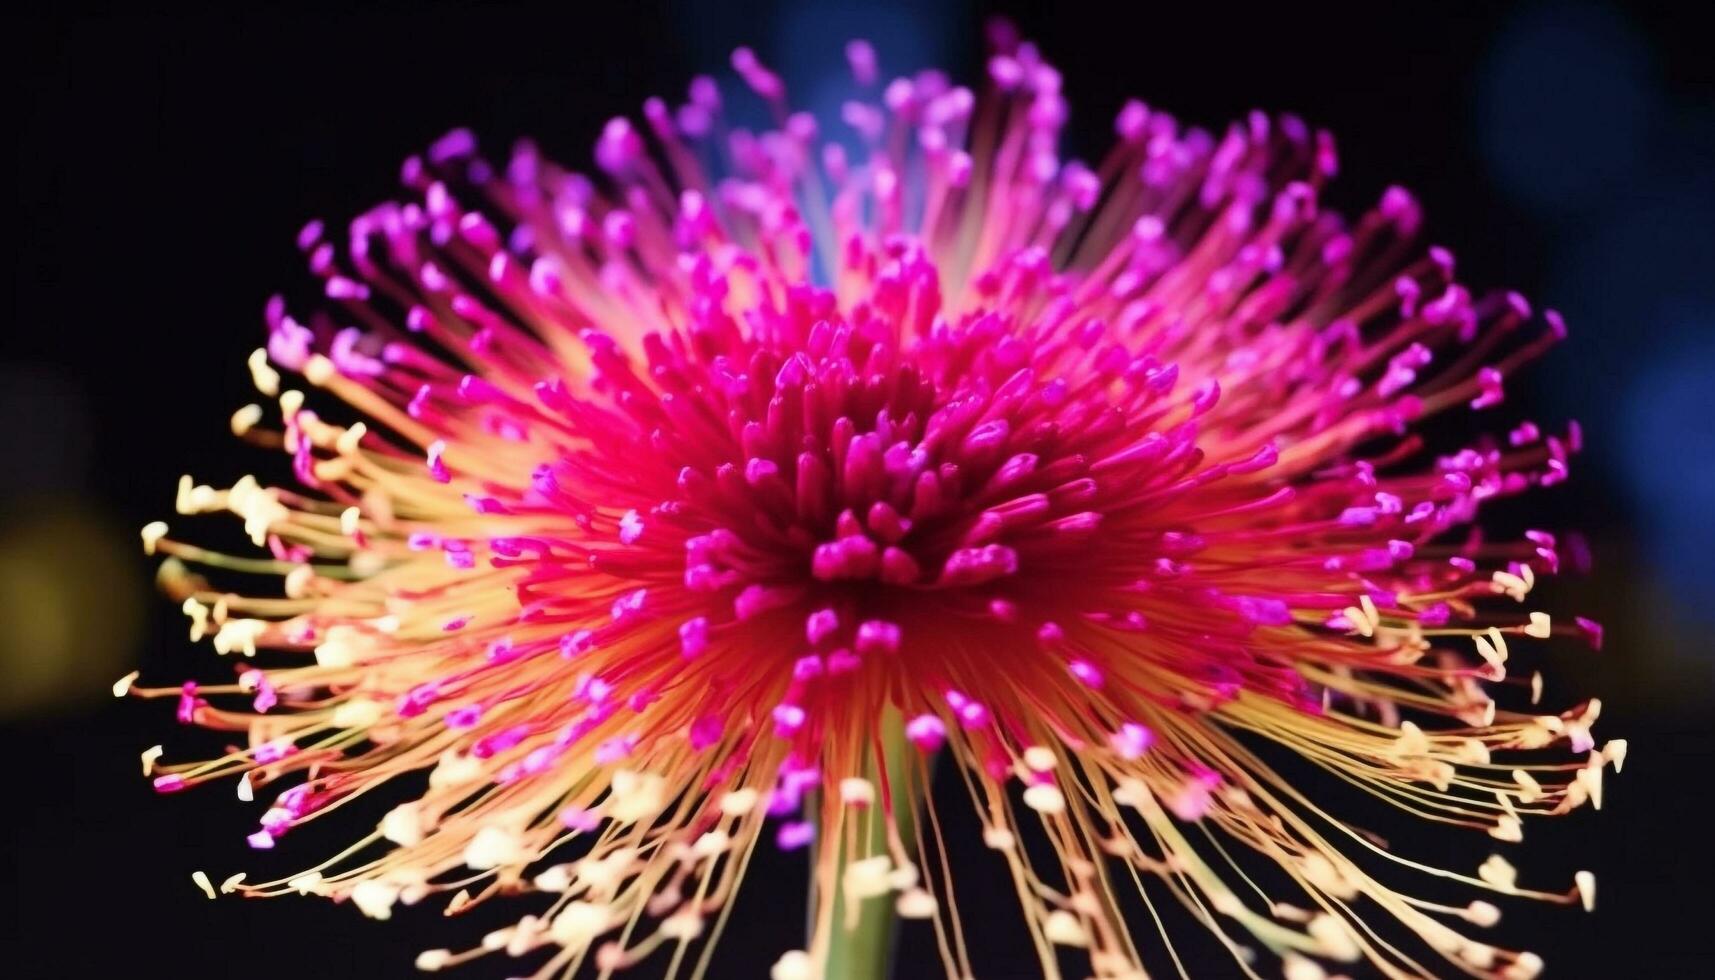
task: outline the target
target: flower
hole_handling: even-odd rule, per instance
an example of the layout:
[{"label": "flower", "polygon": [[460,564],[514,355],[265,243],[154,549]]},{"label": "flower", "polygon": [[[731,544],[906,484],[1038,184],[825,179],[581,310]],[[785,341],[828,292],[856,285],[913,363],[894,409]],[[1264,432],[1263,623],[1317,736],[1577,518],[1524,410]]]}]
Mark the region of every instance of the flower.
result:
[{"label": "flower", "polygon": [[[374,791],[426,772],[427,790],[385,812],[354,848],[305,875],[222,890],[327,894],[373,917],[448,892],[452,909],[510,892],[541,893],[527,916],[464,952],[429,950],[417,962],[433,970],[485,953],[546,951],[540,972],[624,966],[658,953],[703,967],[754,849],[813,847],[814,918],[806,949],[782,949],[775,980],[815,976],[861,924],[897,915],[936,920],[949,975],[971,976],[929,778],[937,755],[971,791],[988,845],[1011,870],[1044,973],[1057,972],[1055,946],[1084,948],[1095,976],[1139,976],[1145,967],[1123,919],[1129,886],[1175,896],[1228,942],[1258,944],[1295,980],[1365,958],[1393,977],[1453,968],[1511,980],[1535,975],[1542,961],[1471,937],[1498,908],[1439,904],[1393,884],[1414,869],[1500,895],[1592,902],[1588,874],[1563,891],[1527,885],[1498,853],[1472,870],[1431,870],[1347,824],[1258,751],[1268,743],[1424,820],[1518,841],[1525,819],[1600,802],[1603,772],[1626,748],[1592,741],[1598,702],[1540,715],[1504,688],[1509,642],[1600,628],[1556,623],[1526,603],[1538,575],[1556,571],[1561,547],[1549,532],[1491,541],[1473,528],[1485,504],[1563,481],[1579,432],[1549,435],[1527,420],[1461,446],[1431,416],[1498,412],[1506,378],[1565,333],[1512,292],[1479,297],[1455,282],[1449,252],[1414,248],[1420,208],[1398,188],[1353,223],[1317,203],[1337,164],[1332,140],[1294,117],[1254,114],[1216,136],[1132,101],[1118,113],[1115,144],[1096,167],[1059,158],[1060,74],[1002,29],[980,95],[933,71],[897,79],[842,112],[851,144],[788,108],[782,81],[742,48],[732,66],[776,118],[766,133],[727,127],[717,84],[699,77],[683,106],[646,102],[645,128],[616,118],[596,142],[597,178],[561,169],[525,142],[497,166],[460,130],[404,165],[411,198],[359,214],[341,245],[316,221],[298,239],[326,299],[300,320],[277,297],[250,371],[284,422],[269,432],[256,405],[233,416],[235,434],[287,453],[301,487],[180,485],[179,512],[232,511],[267,558],[228,557],[143,530],[198,638],[240,658],[236,684],[117,690],[178,697],[180,721],[247,734],[248,743],[208,762],[144,765],[162,792],[236,775],[242,799],[281,785],[249,840],[260,849]],[[237,596],[188,567],[278,576],[281,595]],[[858,41],[847,51],[859,87],[875,88],[875,53]],[[1041,867],[1019,840],[1044,830],[1060,868]]]}]

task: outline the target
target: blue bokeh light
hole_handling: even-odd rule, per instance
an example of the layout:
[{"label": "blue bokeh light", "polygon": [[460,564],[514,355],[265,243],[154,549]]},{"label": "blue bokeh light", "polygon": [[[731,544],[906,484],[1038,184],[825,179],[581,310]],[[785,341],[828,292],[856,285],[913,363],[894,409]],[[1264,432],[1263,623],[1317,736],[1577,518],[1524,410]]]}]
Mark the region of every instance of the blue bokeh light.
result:
[{"label": "blue bokeh light", "polygon": [[1654,57],[1645,39],[1617,10],[1595,4],[1541,4],[1515,16],[1497,39],[1480,83],[1479,141],[1493,175],[1513,198],[1545,212],[1578,211],[1609,182],[1627,173],[1646,153],[1651,129],[1660,114]]},{"label": "blue bokeh light", "polygon": [[1696,608],[1708,609],[1715,601],[1715,565],[1708,560],[1715,551],[1715,518],[1709,511],[1715,500],[1715,454],[1708,451],[1715,441],[1715,324],[1701,310],[1694,321],[1688,317],[1686,332],[1697,337],[1690,345],[1656,348],[1626,391],[1620,416],[1627,436],[1620,448],[1626,458],[1626,489],[1635,504],[1647,559],[1676,595]]}]

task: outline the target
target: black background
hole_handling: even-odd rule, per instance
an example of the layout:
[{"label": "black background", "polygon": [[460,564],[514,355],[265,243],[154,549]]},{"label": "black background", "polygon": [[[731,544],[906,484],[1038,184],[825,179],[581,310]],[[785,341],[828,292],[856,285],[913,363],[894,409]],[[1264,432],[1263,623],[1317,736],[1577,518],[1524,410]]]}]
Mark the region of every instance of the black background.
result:
[{"label": "black background", "polygon": [[[142,12],[80,5],[28,14],[8,33],[10,128],[18,138],[11,320],[2,326],[6,360],[68,381],[87,407],[87,425],[43,436],[28,403],[6,416],[7,520],[25,520],[46,498],[81,501],[133,543],[132,528],[169,513],[179,472],[225,482],[263,463],[230,443],[226,415],[252,397],[242,358],[260,341],[263,298],[302,275],[292,238],[307,217],[341,218],[394,191],[398,161],[454,124],[476,125],[492,147],[530,133],[561,159],[582,163],[602,121],[656,93],[678,95],[690,73],[724,68],[724,51],[788,5],[720,9],[707,4],[379,4],[360,8],[315,4]],[[197,737],[172,726],[169,704],[101,703],[41,708],[0,722],[0,840],[8,879],[0,976],[403,977],[417,948],[468,944],[478,928],[419,909],[381,925],[323,901],[207,902],[187,881],[191,868],[283,870],[335,843],[306,831],[260,862],[241,843],[249,818],[223,789],[157,800],[136,773],[136,751],[159,739],[188,752]],[[1065,72],[1077,137],[1093,152],[1122,97],[1134,93],[1211,126],[1257,105],[1298,111],[1341,136],[1345,203],[1358,206],[1395,180],[1421,193],[1434,235],[1457,248],[1467,275],[1540,293],[1549,228],[1533,222],[1483,180],[1471,136],[1472,82],[1507,5],[1271,5],[1262,12],[1194,2],[1131,14],[1062,7],[1011,12]],[[1602,885],[1598,915],[1510,903],[1499,935],[1545,954],[1553,978],[1710,976],[1711,752],[1707,666],[1691,672],[1692,692],[1660,700],[1661,677],[1640,677],[1622,632],[1600,656],[1563,646],[1550,657],[1561,699],[1606,693],[1602,733],[1632,740],[1632,762],[1609,786],[1608,808],[1532,830],[1516,861],[1534,881],[1556,888],[1577,868],[1595,868]],[[1554,585],[1550,602],[1596,609],[1618,624],[1645,620],[1626,541],[1629,516],[1599,468],[1544,505],[1558,522],[1582,521],[1610,557],[1592,583]],[[788,859],[769,859],[746,889],[714,976],[759,976],[802,927],[802,870]],[[1033,975],[1009,887],[993,863],[972,852],[959,886],[983,977]],[[1708,100],[1711,80],[1694,13],[1662,4],[1633,11],[1681,99]],[[151,600],[135,657],[156,680],[210,668],[213,655],[189,649],[177,611]],[[1469,870],[1489,851],[1488,839],[1425,839],[1420,854]],[[946,15],[968,46],[948,66],[973,72],[982,10],[960,5]],[[1192,930],[1185,941],[1194,976],[1229,976],[1234,970]],[[77,441],[81,465],[31,478],[33,453],[63,451]],[[1708,633],[1668,631],[1650,643],[1708,645]],[[500,958],[454,975],[502,976],[515,966]],[[909,962],[932,963],[924,935],[908,934]],[[89,595],[87,617],[103,618],[103,595]],[[86,678],[99,691],[126,667]],[[125,587],[143,589],[141,557]],[[829,49],[830,72],[844,71],[839,50]]]}]

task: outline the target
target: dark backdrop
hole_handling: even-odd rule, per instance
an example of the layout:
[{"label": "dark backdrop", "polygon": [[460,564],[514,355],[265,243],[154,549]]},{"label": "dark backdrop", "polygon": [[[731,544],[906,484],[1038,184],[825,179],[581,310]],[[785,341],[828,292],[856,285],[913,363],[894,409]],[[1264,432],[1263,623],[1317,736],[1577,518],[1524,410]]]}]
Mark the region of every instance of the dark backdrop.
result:
[{"label": "dark backdrop", "polygon": [[[307,217],[343,218],[392,190],[399,160],[454,124],[475,125],[493,146],[532,133],[561,159],[583,162],[600,123],[654,93],[678,94],[692,72],[722,69],[733,44],[752,43],[802,91],[845,71],[839,45],[852,34],[871,36],[892,71],[938,62],[971,74],[984,7],[780,1],[741,9],[690,0],[665,4],[321,4],[145,10],[72,4],[10,17],[8,119],[17,140],[11,310],[0,358],[0,780],[0,842],[7,879],[0,974],[12,976],[404,977],[416,948],[467,942],[474,930],[420,910],[380,925],[322,901],[207,902],[187,881],[190,869],[285,868],[333,843],[306,830],[268,860],[244,852],[242,808],[220,789],[157,800],[136,773],[137,750],[157,740],[188,747],[167,706],[106,700],[110,681],[137,664],[158,679],[208,669],[214,656],[185,642],[181,616],[152,593],[134,529],[169,512],[178,473],[226,481],[262,463],[229,441],[226,415],[251,397],[243,356],[260,341],[262,299],[301,279],[292,237]],[[1073,6],[1009,11],[1065,71],[1078,143],[1093,154],[1121,97],[1133,94],[1209,126],[1253,107],[1298,111],[1342,138],[1342,202],[1358,207],[1395,180],[1422,194],[1435,238],[1457,249],[1465,279],[1516,288],[1567,311],[1574,335],[1518,391],[1548,418],[1581,417],[1593,443],[1570,485],[1539,498],[1531,524],[1587,527],[1598,558],[1594,578],[1553,583],[1549,603],[1604,618],[1611,642],[1601,655],[1562,642],[1546,658],[1562,702],[1600,691],[1608,705],[1600,730],[1632,740],[1632,759],[1601,812],[1535,827],[1519,861],[1533,881],[1557,884],[1586,866],[1602,881],[1598,915],[1509,905],[1503,936],[1544,952],[1555,977],[1684,977],[1712,975],[1710,803],[1715,521],[1711,516],[1715,353],[1712,61],[1692,5],[1272,4],[1264,13],[1206,1],[1126,14]],[[746,890],[714,975],[757,976],[800,929],[801,869],[771,858]],[[1009,884],[980,858],[959,879],[984,976],[1029,976]],[[1196,976],[1227,976],[1232,970],[1193,933],[1186,943]],[[1473,868],[1490,841],[1452,838],[1441,858]],[[504,976],[504,958],[459,975]],[[915,931],[904,939],[920,963],[928,940]]]}]

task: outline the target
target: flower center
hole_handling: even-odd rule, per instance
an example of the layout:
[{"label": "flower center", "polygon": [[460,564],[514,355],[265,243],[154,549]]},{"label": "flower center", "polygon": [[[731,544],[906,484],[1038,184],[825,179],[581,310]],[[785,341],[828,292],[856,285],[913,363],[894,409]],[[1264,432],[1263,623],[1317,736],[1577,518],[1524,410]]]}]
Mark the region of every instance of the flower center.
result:
[{"label": "flower center", "polygon": [[1067,577],[1086,575],[1099,525],[1097,464],[1127,438],[1100,385],[1078,394],[1062,380],[1043,380],[1039,349],[1000,316],[975,314],[901,349],[897,331],[867,307],[847,319],[819,319],[806,328],[801,352],[781,357],[760,344],[712,345],[695,358],[655,341],[646,345],[664,422],[647,434],[659,486],[671,475],[674,487],[622,524],[620,536],[639,547],[661,547],[642,527],[661,523],[683,532],[682,584],[729,608],[688,622],[687,651],[702,648],[710,628],[778,613],[783,624],[801,619],[810,647],[841,646],[862,653],[897,650],[903,632],[927,644],[935,631],[907,630],[909,620],[944,620],[950,610],[971,629],[1014,624],[1024,603],[1033,630],[1052,617],[1051,596],[1063,597]]}]

